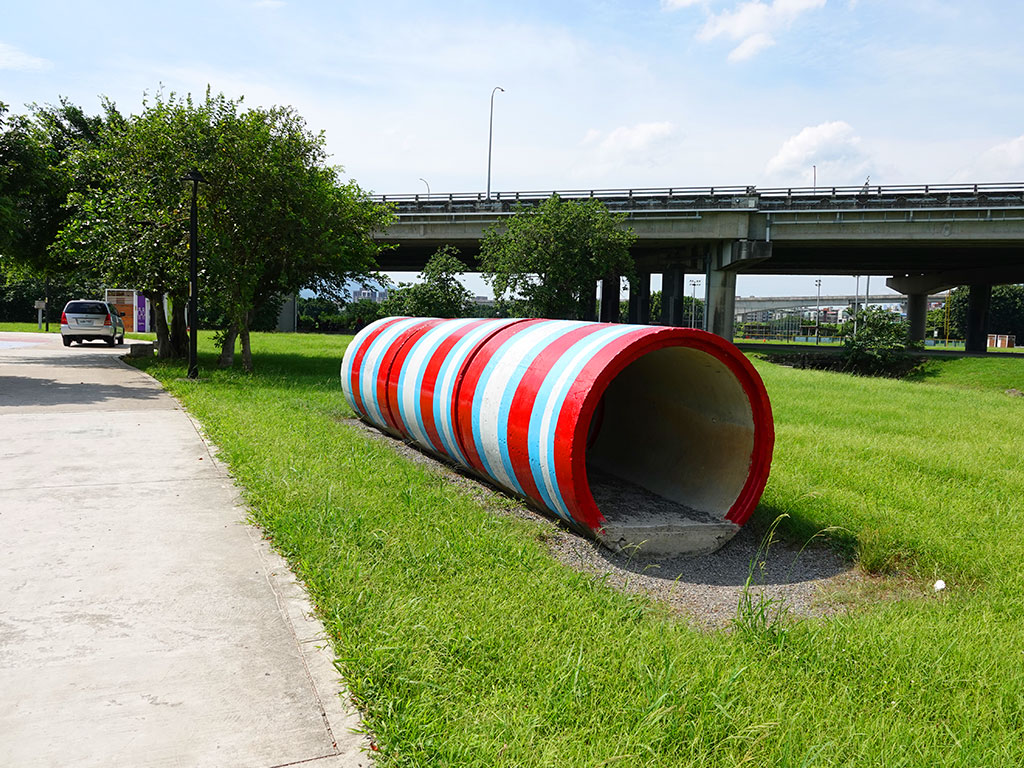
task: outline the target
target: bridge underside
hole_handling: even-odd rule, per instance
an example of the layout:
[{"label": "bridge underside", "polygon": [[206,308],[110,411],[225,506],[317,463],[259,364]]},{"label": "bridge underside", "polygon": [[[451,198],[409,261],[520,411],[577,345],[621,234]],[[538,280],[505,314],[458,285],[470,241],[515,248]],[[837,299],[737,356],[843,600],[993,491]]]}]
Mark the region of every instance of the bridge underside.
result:
[{"label": "bridge underside", "polygon": [[[999,272],[1018,278],[1007,282],[1024,281],[1024,246],[1013,244],[927,242],[887,243],[882,244],[839,242],[798,243],[775,241],[770,243],[766,256],[735,267],[744,273],[780,275],[799,274],[817,275],[828,274],[846,275],[853,274],[890,276],[927,273],[961,272],[966,270]],[[690,241],[674,244],[641,242],[631,249],[638,269],[655,273],[680,265],[685,265],[703,273],[707,260],[722,241]],[[418,240],[411,241],[391,241],[395,248],[384,253],[378,261],[384,271],[420,271],[437,248],[446,244],[457,246],[462,259],[472,271],[479,271],[479,241],[474,239],[460,240]]]},{"label": "bridge underside", "polygon": [[[716,208],[684,208],[677,195],[650,205],[635,199],[621,201],[637,239],[632,251],[639,279],[631,288],[629,322],[649,322],[649,277],[653,272],[663,275],[662,323],[682,325],[683,274],[705,274],[706,329],[731,338],[737,274],[884,275],[890,288],[906,294],[912,340],[923,337],[928,294],[959,285],[971,285],[968,350],[985,351],[987,310],[992,285],[1024,282],[1024,191],[1015,191],[996,208],[979,194],[967,201],[937,195],[925,186],[926,195],[910,199],[900,194],[847,199],[836,191],[827,202],[809,195],[803,203],[787,196],[758,196],[748,190],[720,198]],[[512,213],[502,204],[482,202],[463,209],[453,202],[439,213],[412,202],[379,241],[395,246],[378,259],[384,271],[419,271],[441,245],[455,245],[471,270],[478,270],[479,245],[486,229]],[[617,281],[608,281],[600,319],[618,320]]]}]

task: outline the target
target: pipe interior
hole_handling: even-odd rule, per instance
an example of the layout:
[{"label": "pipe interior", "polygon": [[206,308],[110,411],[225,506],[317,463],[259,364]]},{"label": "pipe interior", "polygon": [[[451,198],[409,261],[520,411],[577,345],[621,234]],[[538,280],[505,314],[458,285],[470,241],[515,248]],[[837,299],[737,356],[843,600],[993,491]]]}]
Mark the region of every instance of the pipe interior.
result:
[{"label": "pipe interior", "polygon": [[747,479],[755,439],[752,407],[738,379],[720,360],[700,350],[676,346],[649,352],[626,367],[608,386],[592,418],[586,456],[589,485],[598,507],[609,522],[638,516],[683,517],[706,522],[721,521],[737,499]]}]

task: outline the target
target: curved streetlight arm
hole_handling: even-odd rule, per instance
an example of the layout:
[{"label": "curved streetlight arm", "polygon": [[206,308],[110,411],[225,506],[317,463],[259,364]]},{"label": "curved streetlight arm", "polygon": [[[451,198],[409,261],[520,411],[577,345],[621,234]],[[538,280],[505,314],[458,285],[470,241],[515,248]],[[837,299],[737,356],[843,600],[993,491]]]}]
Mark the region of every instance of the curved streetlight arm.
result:
[{"label": "curved streetlight arm", "polygon": [[488,162],[486,199],[490,201],[491,175],[491,161],[492,151],[493,129],[493,119],[494,99],[495,93],[499,91],[504,92],[503,88],[497,86],[492,89],[490,100],[489,136],[488,143]]}]

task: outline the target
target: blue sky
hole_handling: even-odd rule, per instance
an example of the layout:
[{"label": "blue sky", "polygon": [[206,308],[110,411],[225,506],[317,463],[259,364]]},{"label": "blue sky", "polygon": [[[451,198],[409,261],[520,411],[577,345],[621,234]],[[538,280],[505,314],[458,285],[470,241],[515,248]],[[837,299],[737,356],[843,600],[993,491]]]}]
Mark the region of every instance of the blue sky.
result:
[{"label": "blue sky", "polygon": [[[1024,180],[1024,62],[1019,37],[1024,25],[1024,4],[989,0],[691,0],[459,2],[301,2],[297,0],[220,0],[173,3],[5,2],[0,29],[0,99],[19,112],[30,102],[53,103],[62,95],[94,112],[103,94],[128,113],[139,110],[144,92],[160,89],[200,94],[208,87],[256,105],[293,104],[314,129],[325,131],[333,159],[365,188],[378,193],[426,192],[469,192],[485,188],[489,96],[494,85],[506,89],[495,97],[492,189],[517,190],[727,185],[809,186],[815,165],[818,185],[922,183]],[[746,278],[739,292],[813,292],[814,275],[796,278]],[[853,290],[853,280],[828,277],[823,291]]]}]

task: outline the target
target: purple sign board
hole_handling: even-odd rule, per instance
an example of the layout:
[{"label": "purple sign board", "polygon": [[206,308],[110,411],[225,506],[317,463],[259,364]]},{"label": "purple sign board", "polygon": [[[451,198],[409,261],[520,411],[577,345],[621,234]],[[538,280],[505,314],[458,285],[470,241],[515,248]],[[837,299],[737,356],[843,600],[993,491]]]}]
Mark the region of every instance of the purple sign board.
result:
[{"label": "purple sign board", "polygon": [[147,308],[146,297],[141,294],[136,294],[136,311],[135,332],[144,332],[148,331],[147,324]]}]

